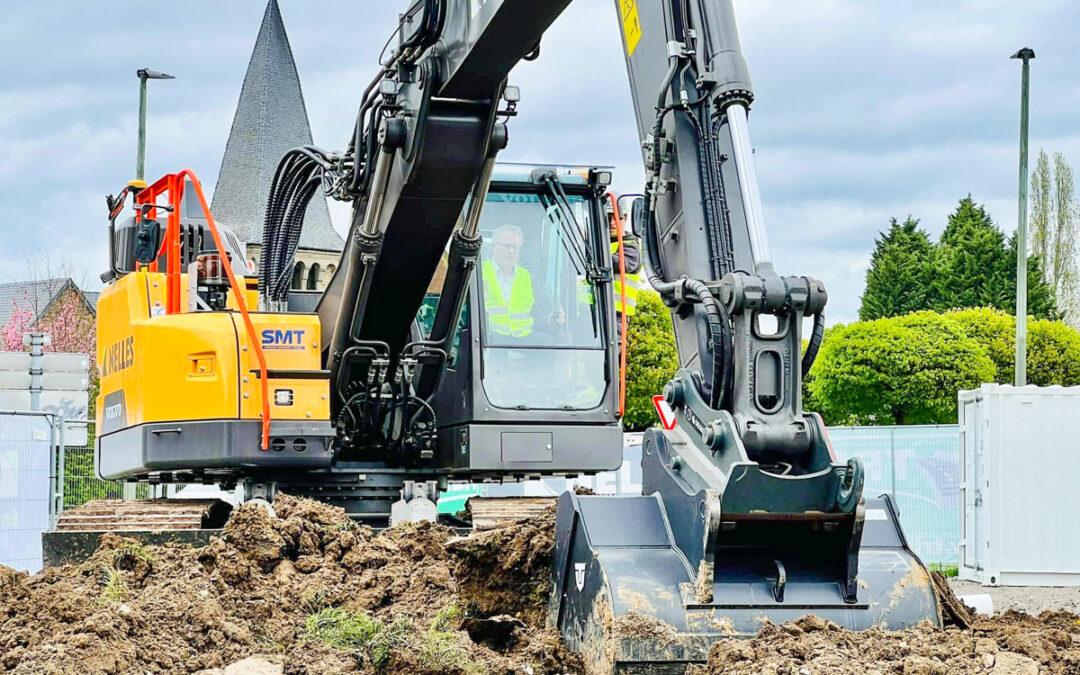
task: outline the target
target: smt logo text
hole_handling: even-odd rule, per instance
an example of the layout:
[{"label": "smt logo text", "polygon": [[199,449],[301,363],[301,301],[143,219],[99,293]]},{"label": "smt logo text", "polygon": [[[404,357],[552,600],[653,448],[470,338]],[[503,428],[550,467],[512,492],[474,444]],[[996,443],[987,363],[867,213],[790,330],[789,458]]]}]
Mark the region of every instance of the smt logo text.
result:
[{"label": "smt logo text", "polygon": [[278,329],[264,329],[261,334],[261,345],[264,350],[301,350],[304,348],[303,339],[306,331],[297,329],[290,330]]}]

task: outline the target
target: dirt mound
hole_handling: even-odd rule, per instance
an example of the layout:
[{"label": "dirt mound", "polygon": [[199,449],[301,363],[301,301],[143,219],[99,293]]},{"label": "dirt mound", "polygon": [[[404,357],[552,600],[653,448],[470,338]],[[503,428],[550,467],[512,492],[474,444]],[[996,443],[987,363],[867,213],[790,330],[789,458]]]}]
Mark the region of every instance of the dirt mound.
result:
[{"label": "dirt mound", "polygon": [[[280,495],[273,504],[274,513],[254,503],[237,508],[221,536],[200,550],[177,545],[148,547],[120,536],[105,536],[95,554],[84,564],[52,568],[32,577],[0,568],[0,670],[16,673],[140,673],[213,671],[255,655],[286,673],[448,673],[479,674],[579,672],[580,668],[554,634],[537,626],[538,612],[506,593],[516,582],[487,567],[479,571],[449,549],[454,546],[468,552],[467,558],[483,563],[500,558],[485,549],[518,539],[497,529],[483,534],[485,542],[456,542],[452,530],[428,523],[403,525],[380,533],[351,523],[342,510],[307,500]],[[525,569],[547,582],[547,571],[539,568],[551,557],[550,521],[546,537],[537,535],[518,559]],[[461,594],[466,586],[485,599],[481,602],[466,601]],[[490,592],[484,588],[485,575],[497,582]],[[497,625],[497,639],[491,639],[487,624]],[[511,530],[526,531],[535,526],[524,525]]]},{"label": "dirt mound", "polygon": [[768,624],[751,640],[724,639],[711,649],[707,666],[692,669],[692,675],[828,674],[833,675],[895,674],[912,675],[966,675],[970,673],[991,673],[995,675],[1026,675],[1080,673],[1080,617],[1062,612],[1044,614],[1038,618],[1010,612],[996,618],[977,618],[970,630],[950,628],[943,631],[935,629],[928,624],[901,632],[874,630],[853,633],[812,615],[781,626]]},{"label": "dirt mound", "polygon": [[474,533],[467,537],[450,542],[449,547],[453,562],[453,572],[460,586],[463,601],[468,612],[485,616],[500,614],[516,614],[535,628],[543,625],[551,588],[550,571],[554,548],[555,508],[551,507],[534,520]]},{"label": "dirt mound", "polygon": [[[310,673],[389,673],[477,675],[583,673],[582,664],[543,623],[550,586],[554,513],[460,538],[451,529],[428,523],[402,525],[379,533],[352,523],[339,508],[279,495],[271,511],[254,503],[238,508],[219,537],[200,550],[178,545],[148,547],[119,536],[106,536],[90,560],[29,576],[0,567],[0,671],[16,673],[193,673],[233,675],[298,675]],[[855,634],[812,616],[781,626],[766,624],[754,639],[723,639],[712,648],[707,665],[694,669],[695,675],[761,673],[778,675],[879,673],[912,675],[1080,673],[1080,617],[1064,612],[1048,612],[1037,618],[1012,612],[993,619],[977,618],[970,630],[935,630],[928,625],[896,634],[875,630]],[[612,621],[615,635],[670,640],[671,628],[645,615],[631,613]]]}]

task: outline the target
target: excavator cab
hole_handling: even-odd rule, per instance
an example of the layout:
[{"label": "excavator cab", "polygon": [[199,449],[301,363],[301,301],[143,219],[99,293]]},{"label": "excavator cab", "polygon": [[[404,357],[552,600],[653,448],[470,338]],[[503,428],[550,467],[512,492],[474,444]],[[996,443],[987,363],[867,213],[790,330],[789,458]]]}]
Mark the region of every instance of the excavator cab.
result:
[{"label": "excavator cab", "polygon": [[[497,165],[479,220],[480,248],[445,375],[430,401],[439,418],[438,467],[470,479],[504,476],[594,472],[616,468],[621,462],[621,431],[617,416],[619,387],[606,222],[601,209],[608,170]],[[423,338],[429,337],[445,276],[437,274],[416,320]],[[555,190],[544,178],[554,178]]]}]

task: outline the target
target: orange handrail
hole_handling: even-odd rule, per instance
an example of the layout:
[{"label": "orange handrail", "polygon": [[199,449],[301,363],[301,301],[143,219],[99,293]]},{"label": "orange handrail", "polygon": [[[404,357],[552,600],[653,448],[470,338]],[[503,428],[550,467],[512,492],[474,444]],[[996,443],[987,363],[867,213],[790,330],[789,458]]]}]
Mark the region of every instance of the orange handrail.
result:
[{"label": "orange handrail", "polygon": [[626,285],[625,262],[622,221],[617,198],[611,191],[606,195],[611,202],[616,225],[619,261],[619,274],[622,291],[620,298],[621,309],[620,314],[621,329],[620,342],[619,387],[619,413],[620,417],[624,416],[625,410],[626,381],[627,359],[628,324],[626,294]]},{"label": "orange handrail", "polygon": [[[150,219],[157,219],[157,198],[164,193],[169,193],[171,202],[172,196],[175,192],[175,174],[168,174],[138,192],[135,197],[135,205],[146,204],[151,205],[144,216]],[[156,272],[158,268],[157,260],[166,253],[166,248],[173,237],[170,236],[170,230],[174,225],[178,228],[178,214],[176,208],[173,208],[168,217],[166,227],[166,234],[163,238],[153,261],[146,265],[139,263],[135,264],[137,270],[145,267],[152,272]],[[135,217],[137,222],[141,221],[144,215],[141,209],[137,207]],[[174,224],[174,213],[177,219]]]},{"label": "orange handrail", "polygon": [[[263,450],[269,450],[270,407],[266,359],[246,305],[243,290],[237,281],[225,248],[198,178],[192,170],[184,169],[177,173],[167,175],[139,193],[139,201],[151,203],[163,192],[169,192],[171,210],[168,217],[166,232],[157,257],[168,250],[166,280],[166,314],[174,314],[180,312],[180,208],[186,179],[190,179],[193,185],[218,253],[222,258],[222,262],[259,366],[261,394],[261,446]],[[152,218],[156,216],[156,209],[151,209],[147,216]],[[150,266],[150,271],[157,271],[156,259]]]}]

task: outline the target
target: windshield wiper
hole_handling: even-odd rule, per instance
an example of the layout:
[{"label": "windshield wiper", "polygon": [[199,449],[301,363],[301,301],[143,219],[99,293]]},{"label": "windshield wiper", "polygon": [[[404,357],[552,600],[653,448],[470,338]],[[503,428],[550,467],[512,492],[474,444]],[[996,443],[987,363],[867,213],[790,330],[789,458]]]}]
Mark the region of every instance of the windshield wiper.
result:
[{"label": "windshield wiper", "polygon": [[552,206],[558,217],[557,223],[561,234],[560,239],[576,269],[577,275],[584,275],[593,285],[606,277],[598,262],[594,260],[580,225],[577,221],[561,183],[554,172],[549,170],[535,177],[548,191],[547,195],[540,195],[541,202],[549,212]]}]

